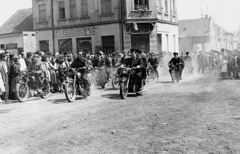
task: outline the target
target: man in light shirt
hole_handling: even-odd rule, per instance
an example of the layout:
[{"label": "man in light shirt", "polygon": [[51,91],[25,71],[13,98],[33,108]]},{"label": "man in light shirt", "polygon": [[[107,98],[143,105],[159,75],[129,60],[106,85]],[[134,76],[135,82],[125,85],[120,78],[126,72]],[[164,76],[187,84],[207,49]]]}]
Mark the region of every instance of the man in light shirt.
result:
[{"label": "man in light shirt", "polygon": [[19,59],[20,67],[20,71],[24,71],[27,70],[26,62],[25,61],[25,57],[26,57],[24,52],[22,52]]}]

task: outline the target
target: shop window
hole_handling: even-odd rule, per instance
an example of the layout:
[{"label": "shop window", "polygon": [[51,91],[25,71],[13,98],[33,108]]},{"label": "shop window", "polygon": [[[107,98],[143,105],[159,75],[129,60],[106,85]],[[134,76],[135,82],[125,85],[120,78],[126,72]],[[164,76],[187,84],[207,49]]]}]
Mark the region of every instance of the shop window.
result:
[{"label": "shop window", "polygon": [[72,19],[76,18],[76,0],[69,0],[69,9],[70,13],[69,11],[70,15],[71,20]]},{"label": "shop window", "polygon": [[149,10],[149,0],[134,0],[134,10]]},{"label": "shop window", "polygon": [[77,47],[78,51],[82,50],[86,53],[92,53],[92,45],[91,38],[78,38],[77,41]]},{"label": "shop window", "polygon": [[101,0],[101,13],[103,14],[107,14],[112,13],[112,7],[111,0]]},{"label": "shop window", "polygon": [[115,47],[114,43],[115,45],[114,40],[114,36],[102,36],[103,53],[104,52],[106,54],[111,54],[115,52]]},{"label": "shop window", "polygon": [[81,16],[84,17],[88,17],[88,1],[86,0],[81,0]]},{"label": "shop window", "polygon": [[47,40],[41,40],[43,41],[39,41],[39,43],[40,51],[49,52],[49,41]]},{"label": "shop window", "polygon": [[72,53],[72,39],[59,39],[58,41],[59,53]]},{"label": "shop window", "polygon": [[64,1],[60,1],[59,3],[58,1],[59,11],[59,17],[60,21],[61,19],[65,19],[66,18],[65,13],[65,5]]},{"label": "shop window", "polygon": [[141,50],[142,51],[147,53],[151,50],[150,49],[149,34],[135,34],[131,35],[131,42],[132,48]]},{"label": "shop window", "polygon": [[39,22],[45,22],[47,20],[46,17],[46,4],[40,4],[42,5],[38,5],[38,16]]}]

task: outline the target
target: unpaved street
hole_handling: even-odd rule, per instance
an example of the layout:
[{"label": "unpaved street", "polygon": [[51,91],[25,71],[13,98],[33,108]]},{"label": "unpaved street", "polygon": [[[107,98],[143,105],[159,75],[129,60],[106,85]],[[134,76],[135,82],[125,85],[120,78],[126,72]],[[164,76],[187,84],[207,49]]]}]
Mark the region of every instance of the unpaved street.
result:
[{"label": "unpaved street", "polygon": [[234,80],[220,80],[207,75],[199,75],[183,81],[177,84],[173,84],[164,79],[158,82],[152,82],[147,85],[145,96],[137,97],[131,95],[125,100],[121,100],[119,96],[119,91],[113,91],[110,87],[105,90],[94,90],[92,96],[85,100],[80,98],[73,103],[68,103],[65,99],[64,94],[58,94],[54,95],[47,100],[36,99],[24,103],[0,104],[0,154],[129,154],[203,154],[240,154],[240,85],[240,81]]}]

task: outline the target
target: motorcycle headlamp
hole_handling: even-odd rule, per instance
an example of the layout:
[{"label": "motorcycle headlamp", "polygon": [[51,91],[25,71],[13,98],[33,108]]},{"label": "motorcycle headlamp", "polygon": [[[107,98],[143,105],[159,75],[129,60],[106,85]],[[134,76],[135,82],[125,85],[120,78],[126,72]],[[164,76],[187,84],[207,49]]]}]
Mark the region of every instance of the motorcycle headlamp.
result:
[{"label": "motorcycle headlamp", "polygon": [[80,79],[81,75],[82,74],[78,72],[77,74],[77,78]]},{"label": "motorcycle headlamp", "polygon": [[123,70],[123,74],[127,74],[128,72],[128,71],[125,67]]}]

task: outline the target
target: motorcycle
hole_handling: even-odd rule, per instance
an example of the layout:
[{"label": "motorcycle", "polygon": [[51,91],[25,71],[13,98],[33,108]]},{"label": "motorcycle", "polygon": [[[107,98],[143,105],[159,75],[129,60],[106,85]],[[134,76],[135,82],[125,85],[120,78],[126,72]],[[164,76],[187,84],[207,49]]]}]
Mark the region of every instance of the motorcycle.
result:
[{"label": "motorcycle", "polygon": [[72,102],[75,101],[77,95],[82,96],[84,98],[86,98],[91,95],[91,83],[88,79],[88,75],[86,72],[85,76],[81,77],[82,74],[78,71],[81,70],[86,70],[85,68],[81,68],[75,69],[71,68],[68,73],[69,75],[69,76],[65,82],[64,85],[66,100],[67,98],[68,102]]},{"label": "motorcycle", "polygon": [[19,102],[25,102],[29,98],[30,92],[32,90],[36,92],[36,91],[41,90],[42,92],[36,95],[39,96],[43,99],[49,97],[50,93],[50,84],[48,78],[44,77],[40,77],[40,81],[41,87],[39,90],[39,84],[37,81],[37,80],[33,74],[35,73],[33,72],[29,72],[31,73],[25,72],[24,71],[17,79],[16,88],[15,86],[16,97]]},{"label": "motorcycle", "polygon": [[94,70],[96,74],[96,86],[101,86],[103,89],[106,88],[108,81],[106,72],[104,67],[99,67],[101,68],[95,68]]},{"label": "motorcycle", "polygon": [[[131,75],[135,69],[138,69],[135,67],[130,68],[123,66],[122,65],[119,69],[120,76],[119,77],[120,93],[121,98],[124,99],[127,97],[128,93],[134,93],[138,96],[142,95],[143,93],[143,91],[136,92],[136,88],[135,81],[131,79]],[[142,80],[142,84],[143,86],[143,82]]]},{"label": "motorcycle", "polygon": [[177,66],[173,65],[171,65],[171,70],[172,82],[174,83],[179,82],[180,78],[180,76],[179,71]]}]

